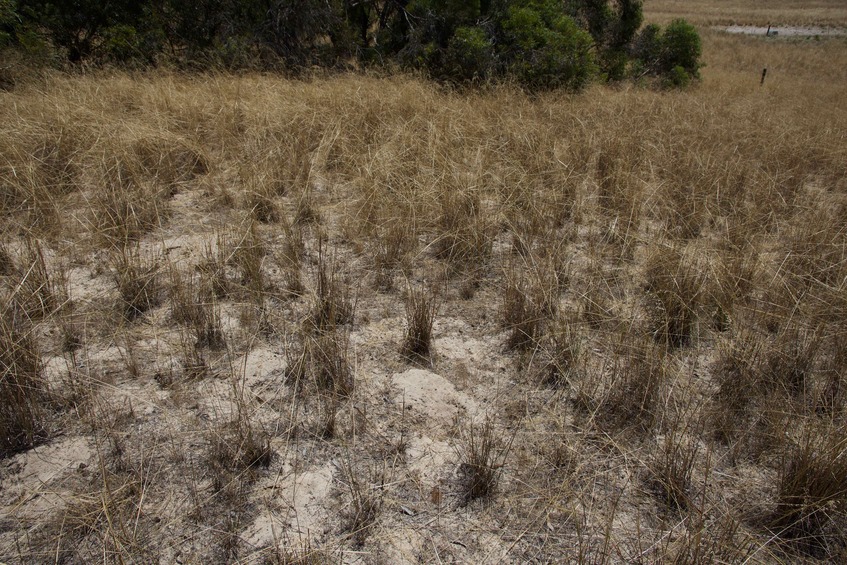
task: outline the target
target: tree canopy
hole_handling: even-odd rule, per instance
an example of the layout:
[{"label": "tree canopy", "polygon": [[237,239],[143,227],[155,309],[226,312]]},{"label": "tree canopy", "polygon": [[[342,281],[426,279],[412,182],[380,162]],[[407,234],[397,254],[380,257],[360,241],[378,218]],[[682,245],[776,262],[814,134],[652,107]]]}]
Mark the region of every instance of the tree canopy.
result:
[{"label": "tree canopy", "polygon": [[87,0],[27,0],[0,0],[0,47],[28,49],[34,35],[49,43],[60,57],[72,64],[84,62],[145,66],[168,62],[176,65],[300,69],[316,66],[334,68],[386,64],[421,70],[437,80],[463,84],[493,80],[512,80],[531,90],[559,88],[579,89],[593,79],[620,80],[629,76],[684,74],[697,77],[701,45],[695,29],[683,21],[675,22],[664,30],[654,25],[642,29],[642,0]]}]

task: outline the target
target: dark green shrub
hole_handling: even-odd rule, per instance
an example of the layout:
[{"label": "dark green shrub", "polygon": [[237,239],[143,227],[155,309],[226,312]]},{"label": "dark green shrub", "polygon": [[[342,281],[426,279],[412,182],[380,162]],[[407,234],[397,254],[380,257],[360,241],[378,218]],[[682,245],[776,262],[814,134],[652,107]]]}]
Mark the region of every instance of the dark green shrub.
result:
[{"label": "dark green shrub", "polygon": [[680,87],[687,86],[692,78],[699,78],[700,59],[702,51],[700,38],[695,28],[684,20],[678,19],[669,24],[665,30],[654,24],[647,25],[637,37],[631,48],[632,53],[641,64],[637,65],[650,75],[661,77],[665,86]]},{"label": "dark green shrub", "polygon": [[0,48],[4,47],[10,44],[12,40],[14,28],[18,18],[13,0],[0,0]]},{"label": "dark green shrub", "polygon": [[690,77],[699,78],[700,59],[702,50],[700,38],[694,26],[681,19],[677,19],[667,26],[663,35],[662,42],[661,68],[664,73],[674,73],[676,67],[681,67]]},{"label": "dark green shrub", "polygon": [[573,19],[563,14],[556,2],[549,0],[531,1],[514,3],[509,9],[501,24],[503,38],[499,41],[501,59],[505,62],[507,71],[523,85],[534,90],[562,87],[578,89],[586,85],[596,72],[592,39],[589,33],[577,26]]},{"label": "dark green shrub", "polygon": [[493,51],[489,38],[483,29],[475,27],[459,27],[449,42],[445,58],[446,70],[453,79],[464,81],[470,81],[484,79],[488,76],[493,59]]},{"label": "dark green shrub", "polygon": [[102,47],[105,53],[106,58],[115,62],[126,63],[141,56],[141,40],[139,34],[133,26],[120,24],[107,28],[103,33],[104,39]]},{"label": "dark green shrub", "polygon": [[691,76],[683,67],[678,65],[674,67],[671,71],[666,74],[666,85],[673,88],[685,88],[690,84]]},{"label": "dark green shrub", "polygon": [[631,48],[633,56],[647,69],[651,71],[658,71],[662,48],[662,31],[661,26],[654,24],[649,24],[643,28],[634,41]]}]

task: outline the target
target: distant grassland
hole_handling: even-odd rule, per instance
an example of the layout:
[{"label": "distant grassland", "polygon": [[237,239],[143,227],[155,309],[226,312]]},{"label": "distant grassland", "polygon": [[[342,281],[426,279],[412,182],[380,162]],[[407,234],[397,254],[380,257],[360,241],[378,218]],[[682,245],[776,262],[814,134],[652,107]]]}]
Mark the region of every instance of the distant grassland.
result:
[{"label": "distant grassland", "polygon": [[847,6],[840,0],[677,0],[645,0],[644,5],[645,20],[649,21],[666,22],[676,18],[685,18],[697,25],[727,25],[731,24],[748,25],[810,25],[842,27],[847,26]]}]

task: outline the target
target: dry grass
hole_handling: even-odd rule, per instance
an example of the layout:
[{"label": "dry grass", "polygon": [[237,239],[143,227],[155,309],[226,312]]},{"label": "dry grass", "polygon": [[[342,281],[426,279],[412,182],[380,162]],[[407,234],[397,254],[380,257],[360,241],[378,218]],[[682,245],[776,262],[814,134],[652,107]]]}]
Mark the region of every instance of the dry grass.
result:
[{"label": "dry grass", "polygon": [[4,457],[21,450],[29,448],[45,439],[47,430],[47,393],[45,381],[43,377],[40,355],[31,333],[32,329],[23,322],[17,319],[13,312],[5,310],[0,323],[0,383],[0,393],[4,399],[0,413],[0,454]]},{"label": "dry grass", "polygon": [[844,6],[837,0],[807,0],[800,2],[789,0],[770,0],[765,3],[754,0],[690,0],[683,2],[676,0],[645,0],[644,5],[645,20],[665,23],[677,18],[683,17],[696,24],[703,25],[724,25],[733,24],[766,26],[770,24],[777,25],[815,25],[844,27],[847,23],[847,16],[844,12]]},{"label": "dry grass", "polygon": [[479,425],[470,424],[466,431],[462,448],[461,459],[459,470],[461,477],[461,498],[465,504],[478,499],[488,499],[494,495],[505,463],[510,451],[512,438],[504,438],[499,436],[491,421],[487,420]]},{"label": "dry grass", "polygon": [[[847,293],[847,198],[844,102],[847,54],[843,39],[800,40],[735,37],[704,29],[704,80],[687,91],[654,92],[628,84],[528,97],[508,87],[458,94],[410,77],[315,76],[296,81],[260,75],[47,75],[0,94],[0,297],[5,305],[0,335],[3,480],[0,561],[337,562],[361,559],[388,562],[841,562],[847,545],[843,445],[847,408]],[[807,5],[654,1],[645,10],[667,20],[684,10],[698,25],[769,20],[843,25],[847,15],[832,1]],[[437,321],[439,350],[433,355],[433,326]]]},{"label": "dry grass", "polygon": [[403,344],[403,353],[412,358],[423,360],[431,359],[433,352],[433,339],[432,334],[434,321],[438,305],[435,297],[432,292],[424,289],[409,287],[406,302],[406,322],[407,326],[406,335]]},{"label": "dry grass", "polygon": [[136,246],[123,248],[113,257],[113,276],[119,295],[119,309],[127,321],[133,321],[155,306],[160,302],[158,277],[159,263],[155,256],[144,256]]}]

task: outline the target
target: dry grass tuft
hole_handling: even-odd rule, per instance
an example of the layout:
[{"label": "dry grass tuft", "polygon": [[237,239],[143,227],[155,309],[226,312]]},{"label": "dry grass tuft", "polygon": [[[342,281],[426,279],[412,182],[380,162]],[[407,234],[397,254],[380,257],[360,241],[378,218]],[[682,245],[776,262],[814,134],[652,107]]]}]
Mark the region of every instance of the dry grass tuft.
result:
[{"label": "dry grass tuft", "polygon": [[694,336],[703,286],[703,279],[696,266],[687,261],[681,252],[673,248],[659,249],[647,259],[645,268],[646,288],[648,295],[648,308],[654,339],[672,349],[688,345]]},{"label": "dry grass tuft", "polygon": [[452,193],[448,191],[443,194],[441,200],[441,211],[437,221],[438,234],[432,245],[436,256],[445,261],[455,270],[462,272],[483,270],[491,254],[492,244],[491,227],[482,212],[479,196],[471,191]]},{"label": "dry grass tuft", "polygon": [[432,335],[433,325],[438,306],[434,294],[424,289],[409,287],[406,302],[406,334],[403,342],[402,351],[408,357],[421,360],[426,360],[432,357],[433,350]]},{"label": "dry grass tuft", "polygon": [[193,272],[184,277],[172,264],[170,271],[170,285],[169,294],[172,319],[178,323],[187,326],[194,335],[196,347],[207,347],[211,349],[218,350],[225,348],[226,342],[220,319],[220,309],[214,293],[213,285],[202,280]]},{"label": "dry grass tuft", "polygon": [[343,529],[352,539],[354,547],[361,548],[370,534],[382,510],[383,500],[382,490],[385,481],[381,475],[371,472],[366,483],[357,478],[351,463],[349,461],[344,465],[345,479],[350,496],[350,505],[345,514]]},{"label": "dry grass tuft", "polygon": [[612,373],[608,387],[608,391],[602,401],[600,420],[615,428],[634,428],[643,432],[651,431],[659,419],[662,393],[667,380],[666,358],[660,348],[644,342],[638,336],[626,335],[627,343],[622,344],[620,353],[616,358],[612,366]]},{"label": "dry grass tuft", "polygon": [[513,437],[506,441],[499,438],[493,424],[490,419],[486,419],[481,425],[470,424],[467,429],[460,455],[461,463],[459,469],[461,480],[461,496],[464,503],[469,503],[478,499],[489,499],[495,492],[506,460],[509,454]]},{"label": "dry grass tuft", "polygon": [[354,388],[354,374],[350,365],[348,352],[349,338],[346,334],[335,332],[331,334],[324,334],[315,339],[310,341],[309,354],[313,379],[319,390],[345,397],[351,396]]},{"label": "dry grass tuft", "polygon": [[535,296],[526,280],[513,269],[507,279],[507,283],[503,293],[502,314],[503,325],[510,331],[507,340],[507,348],[512,350],[525,351],[536,347],[540,340],[544,329],[545,315]]},{"label": "dry grass tuft", "polygon": [[582,350],[579,333],[572,322],[563,318],[559,318],[552,324],[545,347],[548,360],[542,371],[540,380],[544,385],[556,388],[565,388],[579,378]]},{"label": "dry grass tuft", "polygon": [[776,535],[794,544],[801,552],[821,558],[834,555],[844,540],[843,533],[837,525],[843,517],[847,500],[847,438],[842,427],[820,426],[810,425],[805,428],[795,442],[789,442],[781,462],[777,488],[776,511],[773,517],[772,527]]},{"label": "dry grass tuft", "polygon": [[45,256],[41,244],[35,240],[27,238],[24,246],[20,253],[11,299],[14,304],[31,319],[40,319],[53,312],[57,307],[56,289],[45,260]]},{"label": "dry grass tuft", "polygon": [[687,426],[676,424],[665,437],[660,449],[651,466],[652,483],[660,500],[672,510],[677,511],[683,511],[688,509],[692,500],[691,483],[692,475],[699,450],[698,441],[688,435]]},{"label": "dry grass tuft", "polygon": [[32,327],[28,326],[11,312],[6,310],[0,318],[0,395],[3,399],[0,409],[0,458],[4,458],[11,454],[32,447],[47,437],[47,385],[42,376],[42,362],[32,334]]},{"label": "dry grass tuft", "polygon": [[139,246],[135,245],[123,248],[112,256],[113,278],[119,294],[119,308],[126,321],[133,321],[160,303],[159,272],[159,258],[141,253]]},{"label": "dry grass tuft", "polygon": [[95,190],[91,198],[92,224],[95,234],[111,245],[120,248],[140,239],[143,235],[163,225],[170,213],[168,193],[156,187],[145,184],[145,179],[139,178],[138,174],[118,156],[112,162],[104,161],[101,183]]},{"label": "dry grass tuft", "polygon": [[311,331],[318,333],[333,332],[338,325],[350,324],[353,320],[354,308],[348,289],[340,280],[336,262],[332,261],[327,262],[322,252],[319,253],[315,285],[315,295],[308,322]]}]

